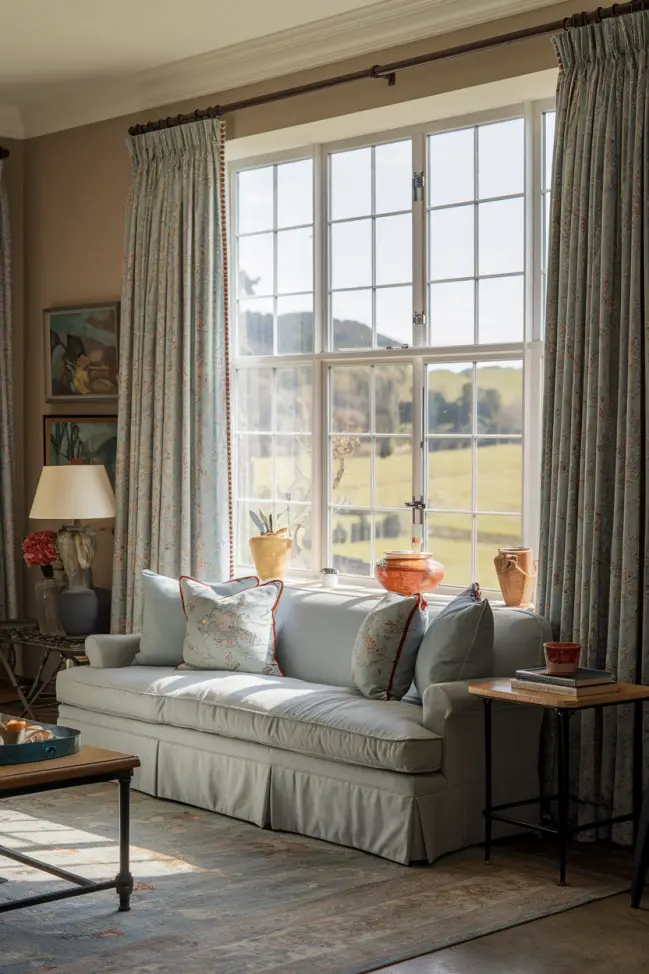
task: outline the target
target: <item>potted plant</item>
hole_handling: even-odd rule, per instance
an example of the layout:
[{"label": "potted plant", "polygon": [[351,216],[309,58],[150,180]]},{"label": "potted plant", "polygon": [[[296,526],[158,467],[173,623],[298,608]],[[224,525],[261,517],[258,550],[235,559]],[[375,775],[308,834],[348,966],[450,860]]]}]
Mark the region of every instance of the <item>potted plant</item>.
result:
[{"label": "potted plant", "polygon": [[272,578],[284,578],[286,562],[293,546],[292,540],[285,536],[288,531],[288,527],[274,528],[273,514],[266,514],[260,510],[256,512],[251,510],[250,515],[253,522],[260,532],[258,536],[254,536],[249,539],[250,548],[257,572],[261,580]]},{"label": "potted plant", "polygon": [[22,546],[24,560],[29,567],[39,566],[42,577],[34,585],[35,608],[39,629],[43,634],[64,635],[59,613],[59,598],[62,586],[61,581],[54,577],[54,567],[60,568],[59,554],[56,545],[56,535],[52,530],[31,532],[24,540]]}]

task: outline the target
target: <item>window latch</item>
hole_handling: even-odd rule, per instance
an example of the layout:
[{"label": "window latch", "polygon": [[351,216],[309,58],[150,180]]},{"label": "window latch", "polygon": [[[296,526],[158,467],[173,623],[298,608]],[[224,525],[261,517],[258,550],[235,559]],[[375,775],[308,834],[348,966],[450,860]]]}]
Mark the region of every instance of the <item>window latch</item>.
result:
[{"label": "window latch", "polygon": [[422,172],[414,172],[412,177],[413,195],[413,202],[417,202],[423,200],[424,196],[425,175],[423,170]]}]

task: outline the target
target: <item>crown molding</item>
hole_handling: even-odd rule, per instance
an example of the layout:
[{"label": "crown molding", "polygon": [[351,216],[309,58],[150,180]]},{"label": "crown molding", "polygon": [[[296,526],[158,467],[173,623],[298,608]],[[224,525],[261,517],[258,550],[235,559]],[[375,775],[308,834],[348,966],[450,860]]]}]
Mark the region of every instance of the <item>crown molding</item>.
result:
[{"label": "crown molding", "polygon": [[20,111],[18,106],[4,103],[0,103],[0,138],[20,140],[25,138],[25,130]]},{"label": "crown molding", "polygon": [[58,86],[49,85],[43,92],[34,89],[21,105],[26,135],[32,137],[121,116],[161,108],[191,99],[225,92],[248,85],[441,34],[552,5],[553,0],[382,0],[370,6],[119,78]]}]

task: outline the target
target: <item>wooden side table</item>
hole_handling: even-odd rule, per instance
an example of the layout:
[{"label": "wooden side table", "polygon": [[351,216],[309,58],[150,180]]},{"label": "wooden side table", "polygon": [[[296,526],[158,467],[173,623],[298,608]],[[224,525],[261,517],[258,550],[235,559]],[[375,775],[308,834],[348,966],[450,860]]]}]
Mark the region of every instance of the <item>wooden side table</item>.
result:
[{"label": "wooden side table", "polygon": [[[485,861],[490,862],[492,825],[493,821],[500,821],[558,837],[560,850],[559,871],[559,885],[566,885],[566,866],[568,841],[574,834],[609,825],[633,822],[635,838],[638,833],[642,802],[643,774],[642,735],[642,705],[649,697],[649,686],[618,684],[609,692],[602,692],[587,700],[551,693],[513,689],[510,680],[502,678],[475,682],[469,685],[469,693],[482,697],[484,705],[485,741]],[[596,818],[588,823],[571,826],[569,819],[570,796],[569,739],[570,719],[575,712],[609,706],[618,706],[630,703],[634,704],[633,790],[632,811],[628,814],[601,819]],[[554,713],[557,727],[558,773],[558,794],[495,805],[492,801],[492,768],[491,705],[494,700],[502,700],[515,704],[538,706]],[[558,824],[556,828],[548,825],[533,825],[501,813],[519,807],[539,804],[543,800],[558,802]]]},{"label": "wooden side table", "polygon": [[141,765],[136,756],[85,746],[76,754],[40,762],[0,766],[0,799],[99,782],[117,781],[119,785],[119,871],[114,880],[96,882],[10,849],[0,846],[0,857],[5,857],[73,883],[74,888],[1,902],[0,913],[103,890],[115,889],[118,895],[120,911],[129,911],[133,883],[129,862],[130,852],[130,786],[133,770]]}]

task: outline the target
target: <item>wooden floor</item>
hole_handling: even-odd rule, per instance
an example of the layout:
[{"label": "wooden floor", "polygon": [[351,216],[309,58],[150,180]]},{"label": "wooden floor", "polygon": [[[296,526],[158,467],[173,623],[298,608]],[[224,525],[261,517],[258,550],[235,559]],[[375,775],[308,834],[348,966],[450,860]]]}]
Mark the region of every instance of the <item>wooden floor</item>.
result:
[{"label": "wooden floor", "polygon": [[542,919],[410,961],[380,969],[382,974],[582,974],[647,974],[649,970],[649,889],[642,910],[631,910],[627,893],[590,904],[559,915]]}]

